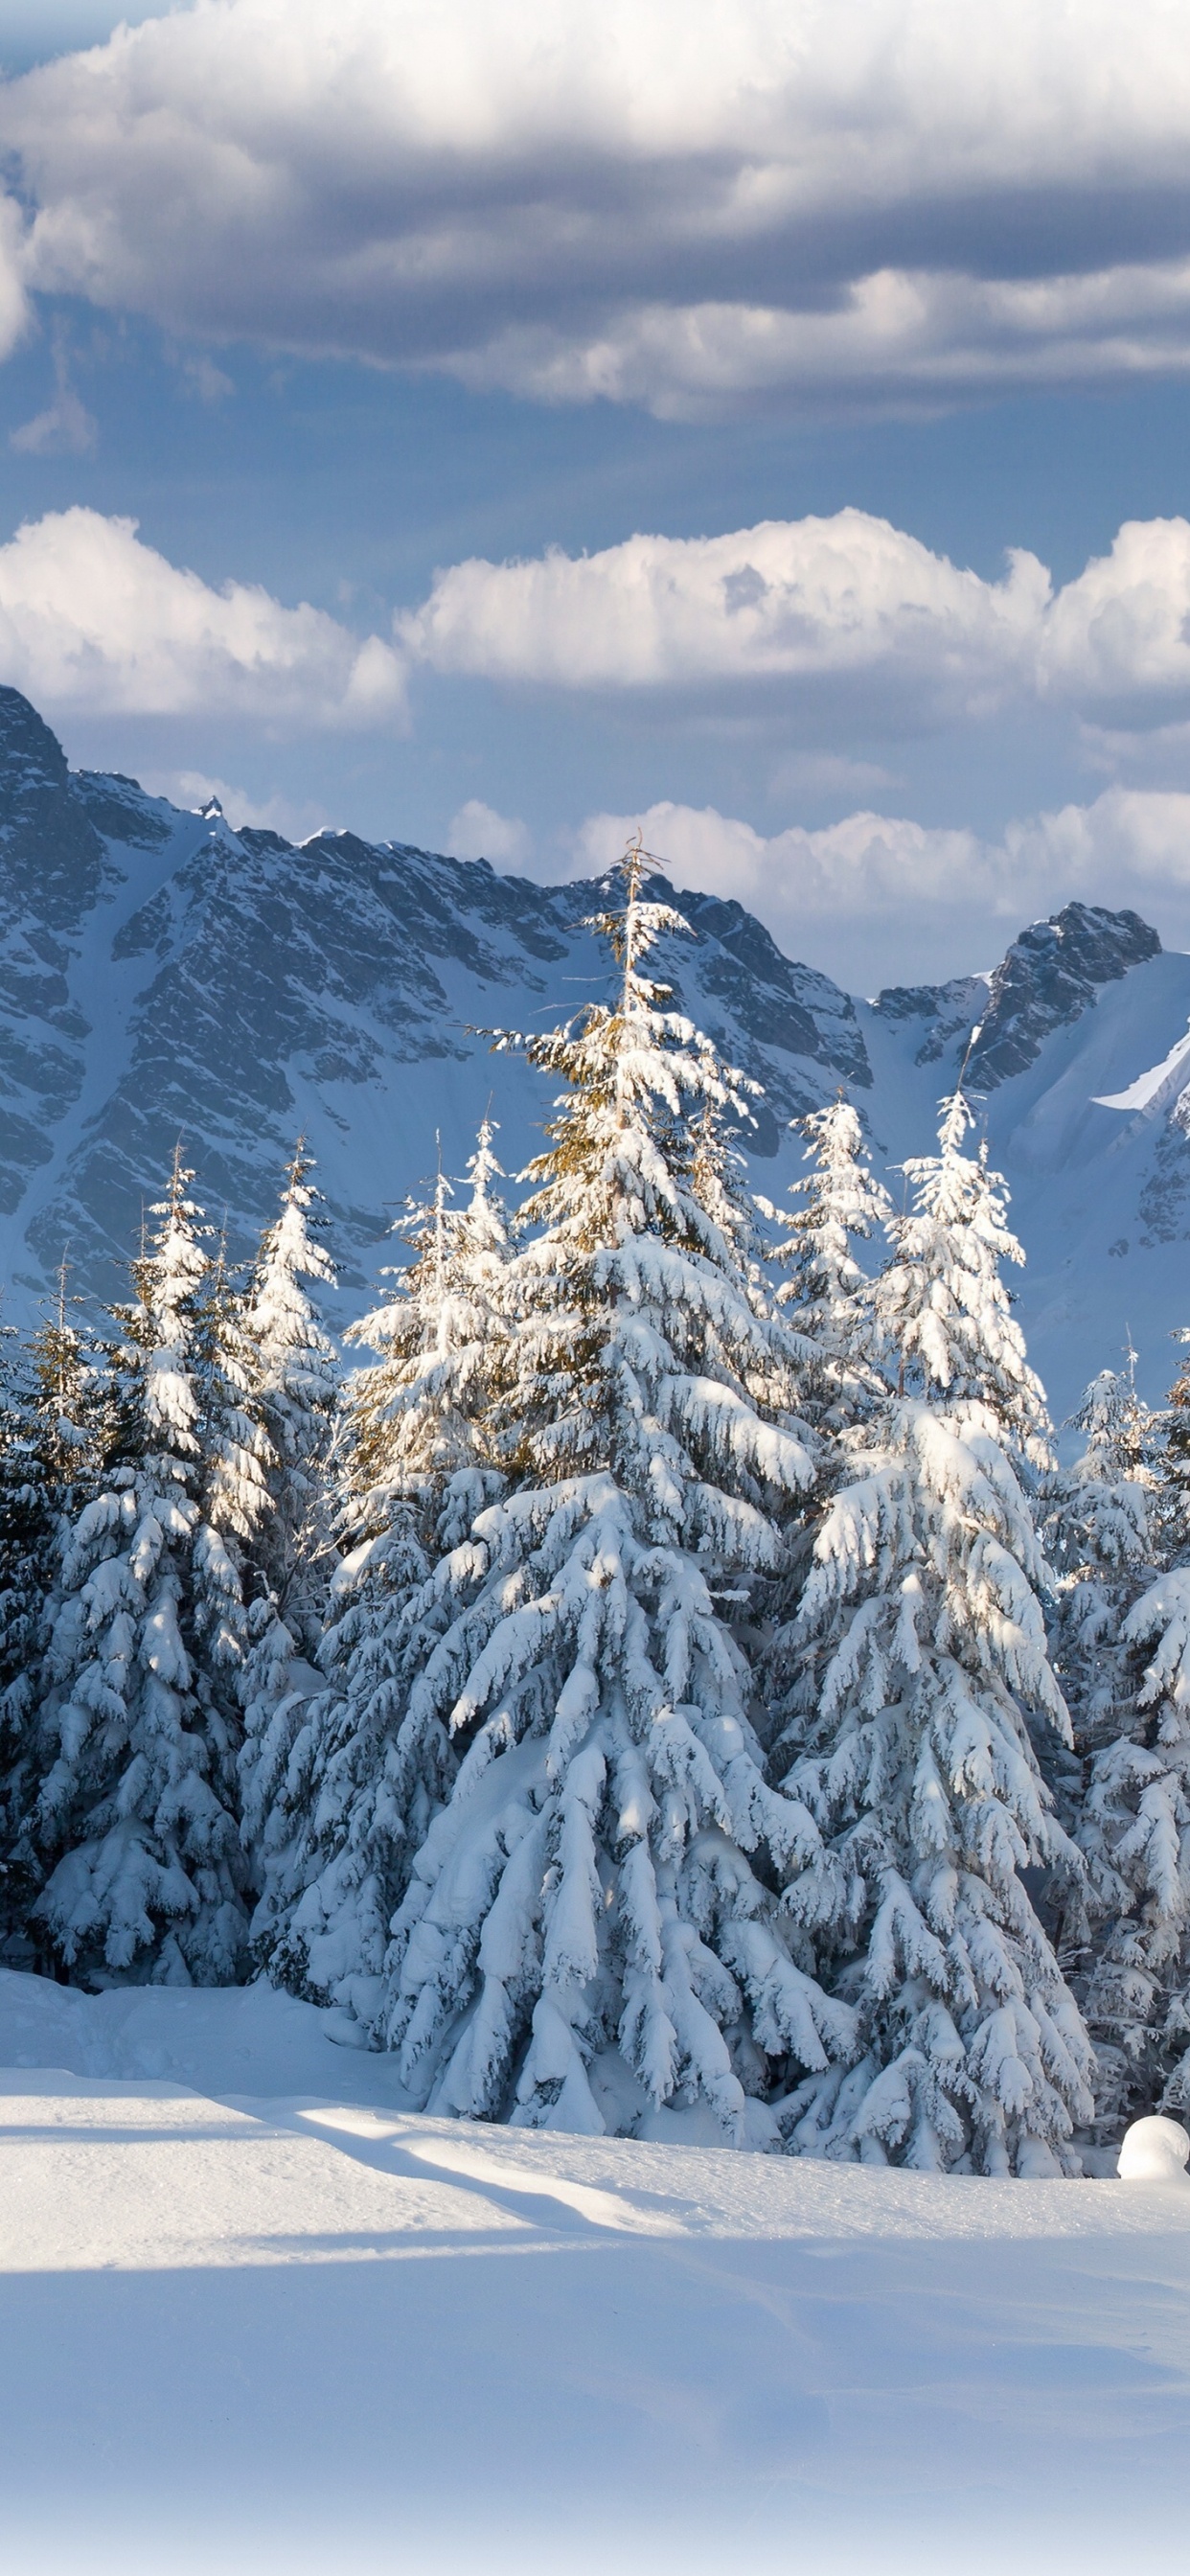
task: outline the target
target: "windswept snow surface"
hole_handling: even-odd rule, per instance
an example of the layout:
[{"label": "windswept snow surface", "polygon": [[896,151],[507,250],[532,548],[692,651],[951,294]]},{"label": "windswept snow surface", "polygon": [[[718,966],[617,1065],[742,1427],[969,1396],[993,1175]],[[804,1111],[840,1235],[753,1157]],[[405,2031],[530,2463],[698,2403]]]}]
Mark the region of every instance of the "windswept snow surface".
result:
[{"label": "windswept snow surface", "polygon": [[231,1994],[141,1990],[91,1998],[13,1973],[0,1975],[0,2236],[3,2258],[0,2514],[6,2570],[226,2571],[646,2570],[684,2576],[722,2565],[766,2571],[1119,2569],[1162,2550],[1180,2564],[1190,2492],[1190,2189],[1109,2181],[1001,2184],[761,2158],[672,2142],[597,2142],[404,2116],[387,2061],[336,2048],[325,2015],[258,1987]]}]

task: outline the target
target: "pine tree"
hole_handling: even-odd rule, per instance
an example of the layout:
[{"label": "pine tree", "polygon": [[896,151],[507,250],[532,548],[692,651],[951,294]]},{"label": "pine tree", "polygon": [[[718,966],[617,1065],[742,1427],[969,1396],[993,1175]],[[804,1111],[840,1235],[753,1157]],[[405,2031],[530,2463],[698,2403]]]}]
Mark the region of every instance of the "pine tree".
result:
[{"label": "pine tree", "polygon": [[195,1625],[205,1658],[217,1680],[230,1673],[242,1679],[249,1651],[248,1601],[274,1548],[276,1456],[266,1426],[258,1353],[243,1280],[228,1269],[225,1243],[221,1240],[216,1258],[206,1267],[192,1356],[199,1411],[196,1426],[199,1456],[197,1488],[201,1519],[195,1554],[197,1573]]},{"label": "pine tree", "polygon": [[29,1932],[30,1912],[44,1875],[31,1820],[38,1784],[34,1725],[48,1608],[55,1584],[60,1535],[97,1486],[105,1442],[105,1391],[94,1348],[76,1324],[63,1260],[57,1297],[27,1347],[8,1336],[0,1395],[0,1953],[10,1964],[29,1965],[37,1954]]},{"label": "pine tree", "polygon": [[1043,1529],[1046,1552],[1054,1577],[1053,1657],[1073,1724],[1078,1759],[1090,1757],[1119,1732],[1122,1708],[1130,1699],[1134,1677],[1122,1637],[1123,1622],[1153,1566],[1155,1531],[1151,1526],[1156,1481],[1150,1459],[1153,1443],[1152,1418],[1137,1396],[1131,1375],[1104,1369],[1089,1385],[1070,1425],[1084,1434],[1084,1446],[1073,1466],[1056,1471],[1045,1479]]},{"label": "pine tree", "polygon": [[802,1408],[808,1419],[833,1434],[847,1428],[882,1395],[873,1285],[857,1263],[852,1247],[885,1233],[893,1215],[888,1194],[872,1173],[856,1109],[841,1094],[834,1102],[791,1123],[805,1139],[810,1174],[793,1185],[792,1194],[802,1202],[794,1216],[778,1215],[787,1237],[777,1256],[787,1273],[777,1301],[806,1346],[802,1366]]},{"label": "pine tree", "polygon": [[330,1555],[326,1524],[326,1462],[339,1396],[339,1357],[316,1309],[308,1283],[332,1292],[336,1284],[334,1264],[324,1241],[319,1194],[308,1178],[314,1166],[300,1139],[286,1177],[279,1215],[264,1237],[253,1280],[246,1323],[254,1358],[255,1386],[274,1457],[268,1479],[271,1498],[260,1565],[265,1585],[301,1651],[315,1650],[324,1616]]},{"label": "pine tree", "polygon": [[816,1431],[817,1483],[813,1499],[776,1582],[768,1587],[764,1619],[754,1652],[768,1713],[761,1736],[769,1742],[783,1695],[783,1676],[796,1649],[792,1628],[810,1568],[812,1543],[830,1492],[847,1471],[846,1434],[884,1398],[882,1335],[877,1325],[874,1284],[860,1268],[851,1247],[886,1231],[893,1213],[888,1195],[872,1174],[857,1113],[841,1096],[833,1103],[790,1124],[804,1137],[810,1173],[791,1187],[801,1204],[793,1215],[761,1202],[765,1215],[784,1232],[774,1260],[786,1272],[776,1302],[794,1342],[800,1411]]},{"label": "pine tree", "polygon": [[[780,1908],[779,1881],[818,1846],[806,1812],[768,1787],[749,1711],[750,1677],[732,1625],[758,1574],[779,1561],[782,1521],[815,1472],[806,1439],[784,1423],[792,1346],[739,1259],[752,1220],[727,1190],[731,1166],[713,1131],[748,1114],[739,1084],[643,969],[657,938],[687,928],[668,906],[644,900],[640,849],[625,859],[625,900],[595,919],[620,968],[617,998],[544,1037],[499,1039],[564,1085],[525,1219],[539,1229],[508,1274],[513,1334],[495,1410],[510,1487],[442,1567],[457,1613],[412,1687],[407,1726],[442,1729],[462,1758],[449,1798],[429,1829],[393,1931],[381,2027],[413,2096],[438,2111],[591,2132],[632,2128],[654,2106],[696,2106],[723,2140],[773,2135],[763,2099],[788,2068],[821,2068],[851,2046],[852,2016],[818,1991]],[[713,1212],[694,1186],[712,1158]]]},{"label": "pine tree", "polygon": [[336,1556],[331,1529],[331,1465],[339,1398],[339,1358],[314,1305],[309,1283],[329,1289],[336,1285],[333,1262],[320,1234],[319,1195],[309,1178],[313,1165],[300,1139],[287,1174],[278,1217],[263,1237],[244,1321],[249,1390],[269,1448],[264,1464],[268,1506],[257,1518],[249,1550],[253,1592],[247,1606],[248,1647],[241,1690],[245,1731],[239,1759],[242,1836],[259,1887],[269,1868],[265,1840],[309,1698],[319,1685],[314,1669]]},{"label": "pine tree", "polygon": [[34,1913],[58,1960],[81,1982],[230,1982],[242,1970],[244,1934],[239,1844],[234,1815],[237,1726],[231,1671],[240,1631],[225,1455],[204,1458],[203,1300],[212,1269],[179,1154],[151,1244],[134,1267],[135,1303],[116,1312],[122,1338],[113,1356],[117,1421],[101,1491],[81,1510],[66,1538],[43,1672],[46,1693],[39,1715],[43,1764],[36,1826],[52,1870]]},{"label": "pine tree", "polygon": [[1083,1837],[1089,1848],[1094,1879],[1109,1916],[1088,1985],[1088,2012],[1099,2043],[1103,2072],[1098,2109],[1110,2132],[1160,2107],[1184,2111],[1190,2104],[1190,1565],[1163,1572],[1134,1605],[1123,1625],[1123,1641],[1136,1652],[1141,1668],[1130,1721],[1095,1757],[1087,1790]]},{"label": "pine tree", "polygon": [[1072,1660],[1089,1765],[1080,1826],[1095,1907],[1085,1992],[1087,2018],[1096,2043],[1098,2136],[1116,2140],[1127,2123],[1163,2105],[1184,2110],[1190,2100],[1190,1552],[1185,1536],[1184,1379],[1175,1387],[1164,1423],[1154,1425],[1127,1382],[1104,1375],[1089,1392],[1085,1499],[1067,1519],[1070,1546],[1084,1537],[1088,1561],[1075,1588],[1067,1625],[1077,1625]]},{"label": "pine tree", "polygon": [[493,1126],[485,1119],[468,1170],[468,1203],[453,1210],[451,1184],[440,1168],[432,1201],[411,1206],[399,1225],[413,1256],[395,1275],[396,1294],[348,1335],[380,1355],[349,1381],[339,1465],[340,1529],[346,1554],[335,1580],[322,1656],[328,1686],[302,1713],[264,1830],[267,1885],[254,1922],[254,1939],[273,1976],[300,1992],[336,2000],[366,2023],[374,2010],[393,1912],[407,1884],[412,1857],[446,1795],[458,1764],[441,1720],[409,1723],[409,1689],[450,1617],[454,1590],[438,1571],[503,1484],[491,1452],[489,1415],[507,1329],[502,1303],[510,1232],[496,1185],[503,1176],[493,1151]]},{"label": "pine tree", "polygon": [[786,1786],[815,1816],[827,1857],[788,1892],[813,1940],[825,1983],[859,2012],[863,2057],[850,2070],[793,2090],[781,2122],[795,2149],[938,2168],[1028,2173],[1077,2169],[1072,2130],[1090,2115],[1090,2046],[1022,1874],[1029,1868],[1077,1875],[1077,1861],[1053,1814],[1030,1738],[1030,1722],[1070,1732],[1048,1656],[1040,1593],[1046,1577],[1023,1476],[1048,1453],[1044,1404],[998,1271],[1001,1259],[1019,1260],[998,1176],[962,1150],[972,1115],[960,1094],[944,1104],[939,1154],[910,1164],[914,1212],[892,1222],[893,1261],[879,1285],[878,1316],[891,1346],[897,1381],[879,1414],[850,1435],[850,1475],[826,1511],[796,1632],[802,1662],[791,1697]]}]

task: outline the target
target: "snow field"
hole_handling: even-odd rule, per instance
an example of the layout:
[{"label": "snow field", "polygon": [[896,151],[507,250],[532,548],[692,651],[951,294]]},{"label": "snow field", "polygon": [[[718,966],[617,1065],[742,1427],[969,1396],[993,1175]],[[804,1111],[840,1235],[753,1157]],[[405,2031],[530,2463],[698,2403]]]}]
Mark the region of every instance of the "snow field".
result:
[{"label": "snow field", "polygon": [[0,1977],[0,2246],[4,2255],[0,2467],[6,2569],[50,2571],[428,2570],[770,2570],[1117,2569],[1161,2550],[1177,2565],[1190,2482],[1190,2193],[1185,2184],[951,2179],[656,2143],[579,2138],[412,2117],[393,2106],[391,2062],[333,2046],[324,2015],[264,1988],[86,1995],[12,1973]]}]

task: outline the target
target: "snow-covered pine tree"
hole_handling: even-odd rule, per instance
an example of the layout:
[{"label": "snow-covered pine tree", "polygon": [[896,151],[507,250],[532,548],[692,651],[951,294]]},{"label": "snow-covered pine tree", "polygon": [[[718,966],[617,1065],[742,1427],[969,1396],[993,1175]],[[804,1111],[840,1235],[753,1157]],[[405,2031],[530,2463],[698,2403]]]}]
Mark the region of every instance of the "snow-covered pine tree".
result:
[{"label": "snow-covered pine tree", "polygon": [[1047,1453],[1045,1408],[1000,1276],[1001,1259],[1019,1260],[999,1177],[963,1149],[973,1115],[961,1093],[944,1103],[938,1155],[908,1165],[916,1205],[892,1224],[893,1260],[879,1286],[879,1318],[892,1347],[896,1383],[880,1413],[849,1436],[851,1473],[826,1512],[797,1626],[802,1659],[788,1731],[787,1790],[812,1811],[828,1856],[790,1889],[831,1992],[857,2008],[863,2045],[859,2064],[792,2090],[781,2122],[795,2150],[943,2168],[1029,2174],[1077,2169],[1071,2133],[1090,2113],[1090,2045],[1028,1891],[1027,1871],[1077,1871],[1077,1861],[1054,1816],[1030,1740],[1030,1721],[1068,1732],[1068,1720],[1049,1660],[1040,1598],[1045,1570],[1020,1469]]},{"label": "snow-covered pine tree", "polygon": [[1055,1470],[1044,1481],[1042,1533],[1054,1580],[1053,1659],[1071,1717],[1078,1757],[1089,1756],[1119,1731],[1121,1707],[1130,1699],[1135,1676],[1121,1638],[1122,1623],[1154,1565],[1154,1530],[1149,1526],[1156,1482],[1152,1464],[1154,1437],[1152,1416],[1136,1394],[1132,1374],[1104,1369],[1089,1385],[1070,1425],[1084,1434],[1084,1446],[1072,1466]]},{"label": "snow-covered pine tree", "polygon": [[830,1492],[847,1471],[845,1433],[881,1402],[886,1391],[873,1281],[861,1270],[851,1247],[885,1233],[893,1213],[888,1194],[872,1174],[858,1115],[841,1094],[833,1103],[790,1123],[804,1139],[810,1171],[790,1192],[801,1203],[793,1214],[760,1201],[765,1217],[781,1231],[774,1262],[787,1273],[777,1293],[777,1305],[796,1344],[800,1411],[816,1430],[818,1478],[813,1502],[776,1582],[769,1587],[760,1635],[754,1649],[766,1710],[765,1736],[780,1705],[793,1642],[790,1631],[810,1567],[812,1543]]},{"label": "snow-covered pine tree", "polygon": [[76,1323],[63,1261],[56,1298],[27,1347],[13,1334],[6,1336],[0,1394],[0,1955],[8,1964],[27,1965],[36,1954],[29,1937],[29,1914],[44,1874],[31,1825],[38,1784],[34,1725],[47,1610],[57,1575],[60,1534],[96,1488],[105,1444],[105,1390],[94,1348]]},{"label": "snow-covered pine tree", "polygon": [[396,1293],[348,1335],[380,1356],[348,1380],[338,1461],[339,1534],[345,1553],[334,1583],[321,1657],[328,1683],[301,1714],[283,1772],[272,1757],[271,1801],[261,1823],[266,1886],[252,1928],[257,1952],[278,1982],[341,2003],[367,2024],[375,2008],[393,1911],[406,1887],[413,1858],[458,1766],[439,1714],[414,1722],[407,1713],[410,1687],[456,1607],[454,1587],[437,1570],[504,1482],[493,1457],[490,1415],[508,1331],[503,1302],[510,1240],[490,1120],[484,1119],[468,1170],[468,1201],[456,1211],[450,1182],[440,1169],[432,1199],[398,1221],[413,1258],[394,1273]]},{"label": "snow-covered pine tree", "polygon": [[1185,2112],[1190,2105],[1190,1564],[1161,1573],[1132,1608],[1123,1625],[1123,1641],[1137,1652],[1141,1668],[1131,1719],[1094,1759],[1086,1795],[1083,1830],[1097,1891],[1110,1910],[1088,1983],[1087,2010],[1103,2068],[1098,2108],[1109,2133],[1160,2107]]},{"label": "snow-covered pine tree", "polygon": [[57,1960],[81,1982],[232,1982],[242,1971],[244,1952],[243,1871],[234,1813],[237,1718],[226,1655],[237,1644],[239,1620],[234,1569],[220,1522],[226,1459],[216,1456],[213,1489],[204,1494],[203,1300],[211,1266],[179,1153],[148,1249],[134,1265],[135,1303],[116,1312],[122,1338],[112,1357],[117,1419],[100,1492],[80,1512],[65,1541],[43,1672],[41,1784],[35,1825],[52,1872],[33,1912]]},{"label": "snow-covered pine tree", "polygon": [[339,1396],[340,1376],[337,1352],[315,1304],[312,1289],[335,1290],[336,1271],[325,1241],[320,1195],[309,1177],[315,1166],[301,1138],[287,1172],[279,1214],[264,1236],[251,1287],[246,1324],[253,1355],[255,1388],[274,1455],[267,1475],[272,1504],[263,1526],[257,1561],[266,1586],[301,1652],[313,1653],[320,1637],[333,1554],[327,1532],[326,1465]]},{"label": "snow-covered pine tree", "polygon": [[[448,1802],[430,1827],[394,1927],[381,2029],[415,2098],[439,2111],[582,2131],[629,2130],[656,2105],[695,2109],[718,2139],[772,2138],[764,2101],[777,2075],[823,2067],[851,2051],[853,2018],[807,1975],[778,1899],[780,1880],[817,1851],[817,1834],[803,1808],[769,1788],[749,1714],[750,1676],[731,1628],[740,1599],[780,1555],[780,1523],[814,1478],[808,1441],[784,1423],[791,1344],[738,1259],[745,1213],[708,1212],[692,1182],[712,1147],[704,1119],[736,1121],[744,1108],[739,1084],[643,969],[657,938],[687,925],[642,892],[643,854],[627,853],[623,899],[595,919],[619,966],[617,997],[547,1036],[499,1039],[564,1085],[525,1218],[541,1228],[509,1272],[514,1331],[496,1407],[510,1487],[443,1566],[458,1612],[411,1691],[408,1725],[443,1728],[463,1756]],[[727,1186],[730,1165],[714,1148],[715,1194]]]},{"label": "snow-covered pine tree", "polygon": [[261,1584],[274,1515],[272,1480],[277,1462],[265,1423],[258,1357],[243,1277],[230,1272],[223,1238],[204,1278],[192,1358],[200,1408],[196,1428],[199,1450],[197,1490],[201,1527],[196,1544],[195,1626],[205,1664],[210,1666],[218,1689],[230,1675],[242,1692],[250,1641],[247,1602]]},{"label": "snow-covered pine tree", "polygon": [[790,1123],[805,1138],[805,1160],[813,1166],[806,1177],[793,1184],[791,1194],[801,1202],[794,1215],[773,1211],[786,1235],[776,1257],[788,1274],[779,1290],[778,1303],[806,1347],[801,1366],[801,1404],[807,1418],[831,1434],[843,1430],[883,1395],[873,1284],[858,1264],[851,1246],[884,1235],[893,1215],[888,1193],[872,1172],[857,1111],[841,1094],[835,1101]]},{"label": "snow-covered pine tree", "polygon": [[1107,1420],[1088,1448],[1105,1452],[1095,1483],[1092,1532],[1105,1563],[1088,1580],[1088,1771],[1080,1830],[1098,1914],[1091,1927],[1092,1957],[1086,1980],[1086,2011],[1098,2055],[1098,2134],[1115,2139],[1127,2123],[1164,2105],[1184,2112],[1190,2104],[1190,1565],[1182,1420],[1188,1389],[1181,1378],[1164,1421],[1148,1417],[1125,1382],[1100,1410]]},{"label": "snow-covered pine tree", "polygon": [[315,1307],[311,1287],[334,1288],[335,1268],[323,1238],[319,1195],[309,1177],[314,1167],[302,1139],[288,1168],[278,1216],[263,1236],[244,1320],[251,1390],[270,1447],[265,1467],[269,1504],[257,1524],[250,1549],[251,1595],[247,1604],[248,1648],[243,1676],[244,1736],[239,1758],[242,1838],[260,1888],[268,1871],[264,1842],[308,1700],[321,1687],[312,1662],[318,1651],[336,1555],[332,1533],[331,1466],[340,1388],[338,1355]]}]

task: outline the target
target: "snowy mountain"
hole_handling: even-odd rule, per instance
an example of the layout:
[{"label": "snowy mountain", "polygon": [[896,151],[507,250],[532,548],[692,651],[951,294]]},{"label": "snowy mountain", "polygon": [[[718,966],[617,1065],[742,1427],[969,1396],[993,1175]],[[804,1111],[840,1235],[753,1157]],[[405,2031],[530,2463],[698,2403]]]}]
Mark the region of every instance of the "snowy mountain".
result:
[{"label": "snowy mountain", "polygon": [[[245,1249],[273,1210],[281,1170],[299,1130],[308,1136],[332,1210],[347,1307],[358,1311],[404,1197],[442,1160],[459,1172],[489,1098],[510,1171],[533,1151],[547,1092],[523,1062],[491,1058],[487,1028],[541,1029],[603,989],[604,969],[583,919],[597,901],[594,886],[543,887],[448,857],[328,831],[296,849],[271,831],[233,831],[218,808],[183,813],[122,776],[70,771],[54,735],[19,693],[0,689],[0,1264],[14,1315],[34,1305],[65,1250],[85,1286],[111,1294],[181,1134],[209,1210]],[[843,1088],[861,1109],[879,1158],[893,1164],[931,1144],[937,1100],[965,1060],[1031,1261],[1021,1288],[1021,1318],[1059,1414],[1132,1331],[1147,1388],[1158,1393],[1170,1375],[1169,1333],[1190,1316],[1185,1247],[1190,1235],[1190,956],[1168,955],[1138,915],[1073,905],[1016,939],[996,973],[854,1000],[815,970],[788,959],[739,904],[679,891],[672,897],[696,936],[668,943],[662,963],[683,1004],[766,1090],[751,1148],[759,1187],[779,1196],[799,1166],[787,1120]]]}]

